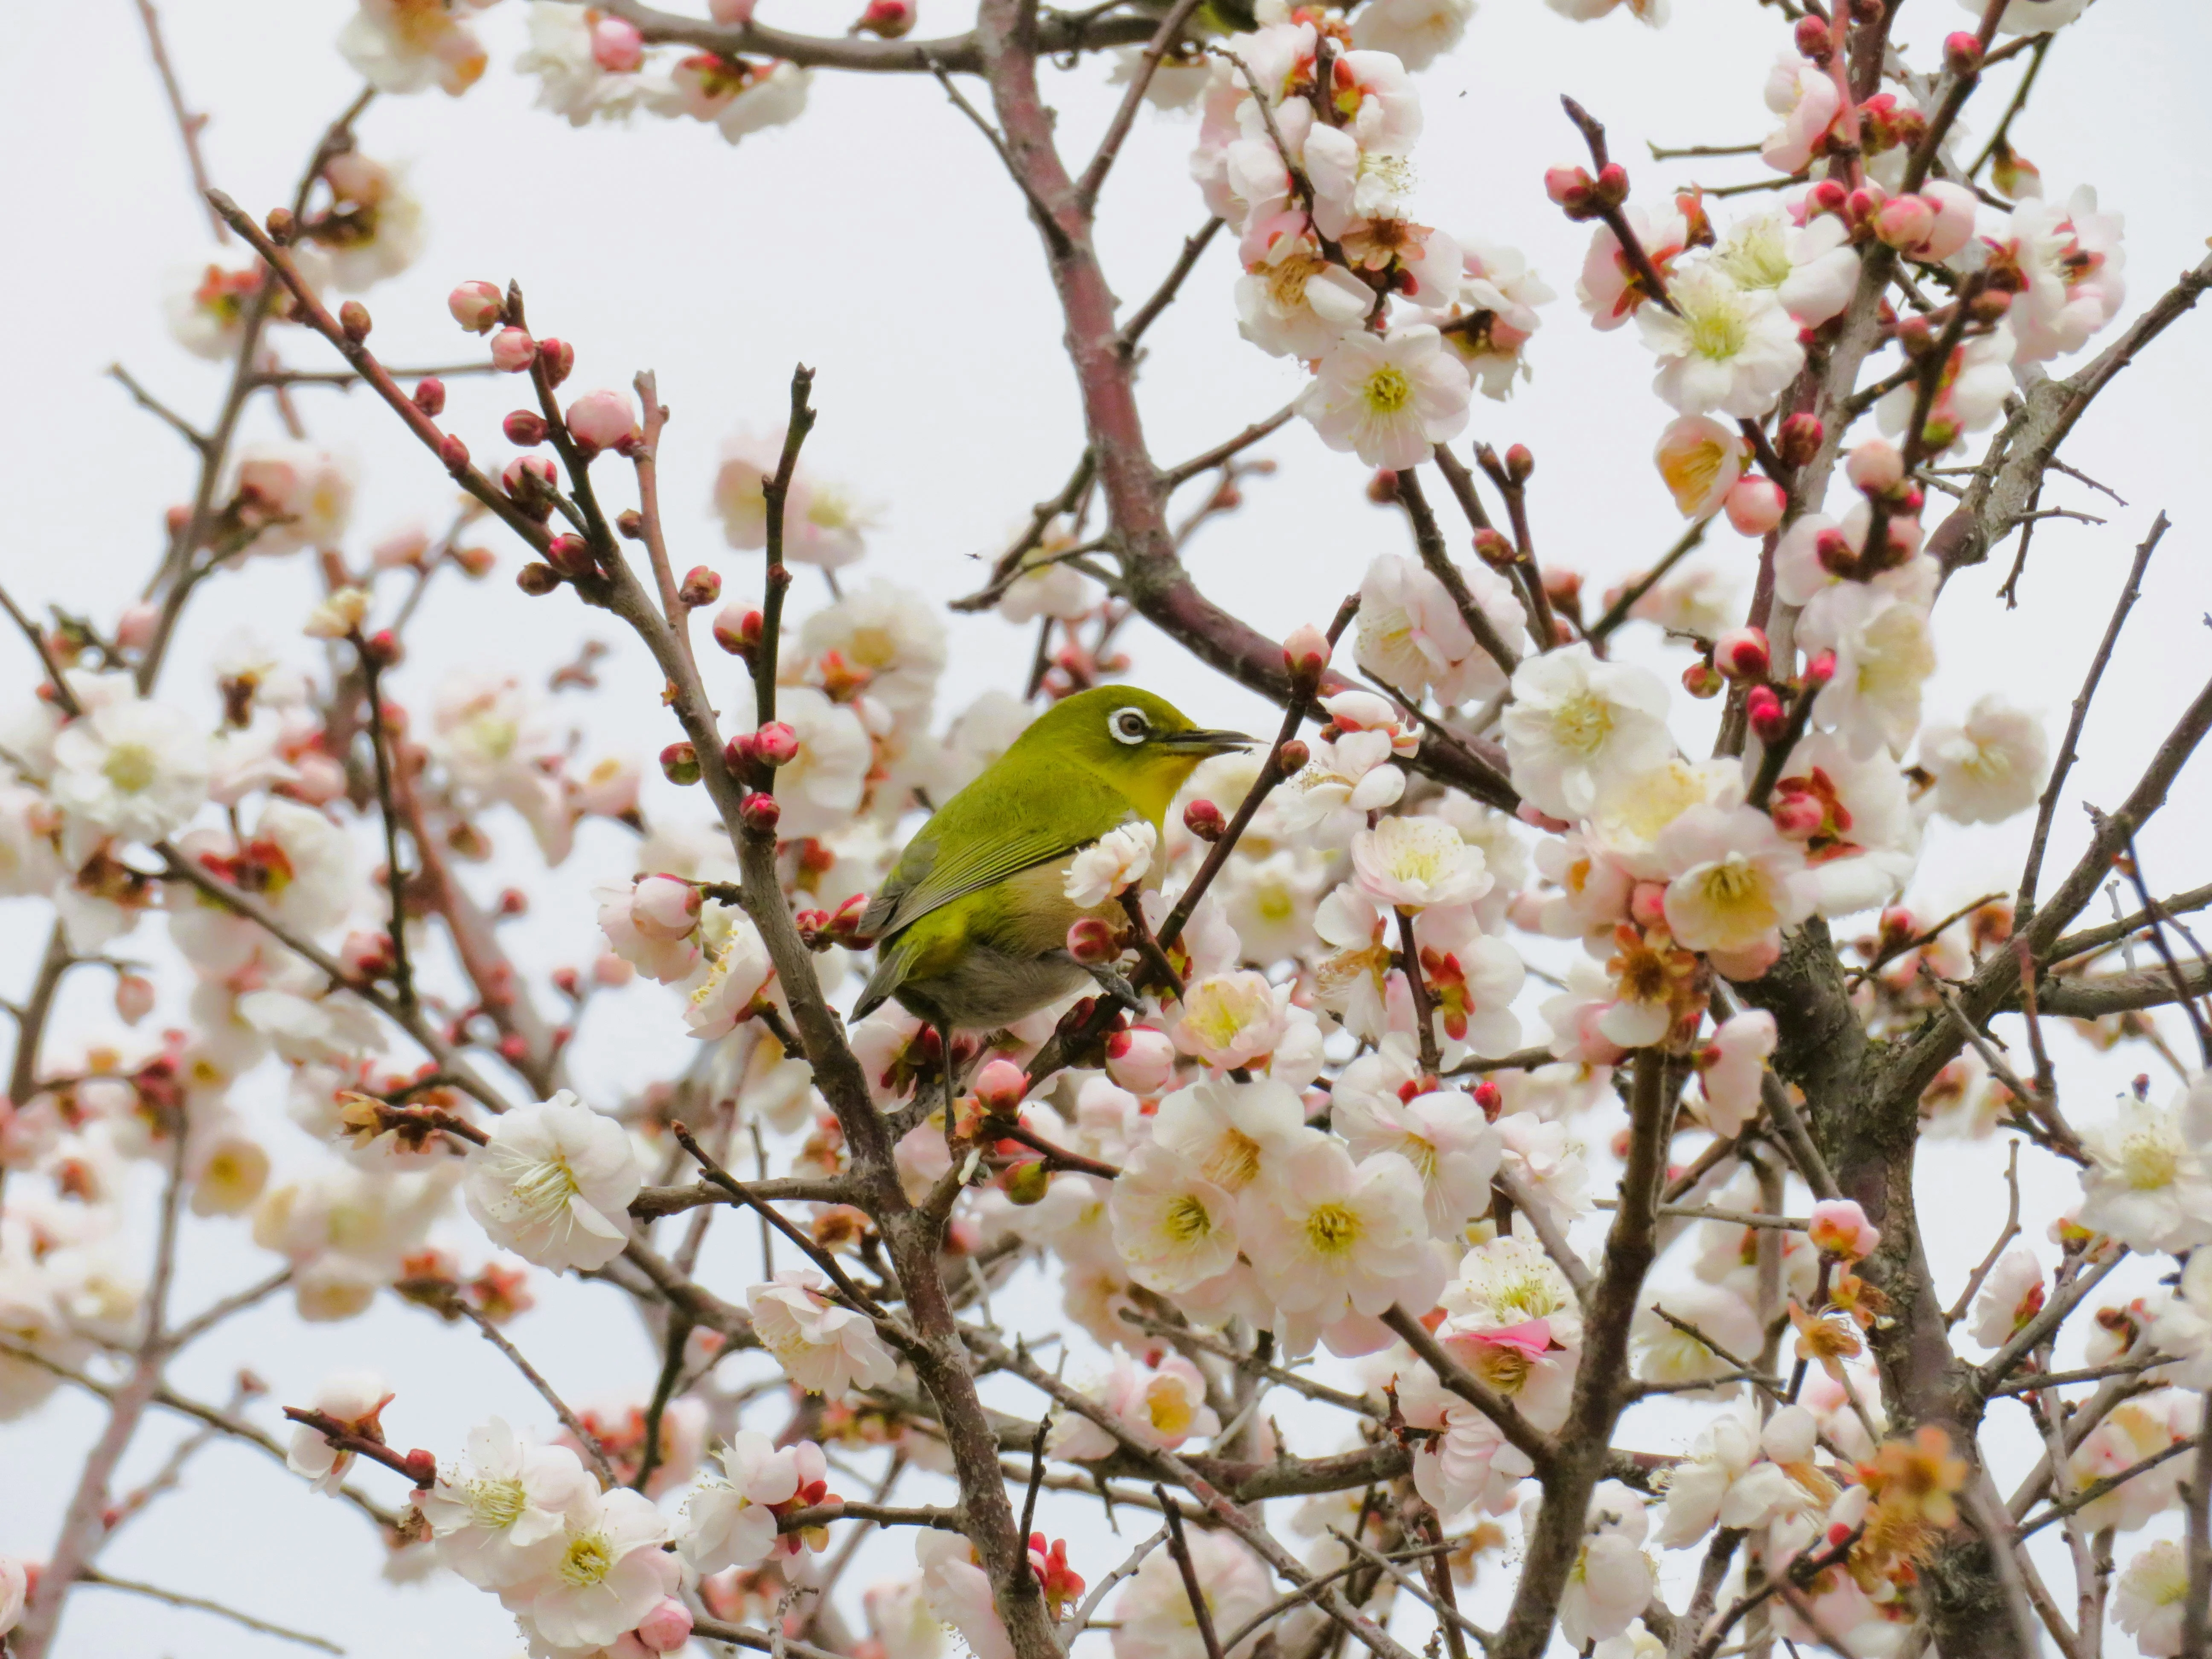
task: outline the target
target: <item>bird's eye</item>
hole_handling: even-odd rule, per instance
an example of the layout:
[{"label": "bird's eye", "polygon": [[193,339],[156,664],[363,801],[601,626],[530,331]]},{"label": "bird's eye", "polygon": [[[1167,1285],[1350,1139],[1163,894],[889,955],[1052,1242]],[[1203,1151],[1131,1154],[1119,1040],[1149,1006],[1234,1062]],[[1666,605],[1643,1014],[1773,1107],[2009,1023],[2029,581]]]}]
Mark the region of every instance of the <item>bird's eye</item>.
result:
[{"label": "bird's eye", "polygon": [[1149,723],[1143,713],[1135,708],[1125,708],[1115,712],[1109,721],[1109,729],[1117,740],[1128,745],[1142,743],[1151,732]]}]

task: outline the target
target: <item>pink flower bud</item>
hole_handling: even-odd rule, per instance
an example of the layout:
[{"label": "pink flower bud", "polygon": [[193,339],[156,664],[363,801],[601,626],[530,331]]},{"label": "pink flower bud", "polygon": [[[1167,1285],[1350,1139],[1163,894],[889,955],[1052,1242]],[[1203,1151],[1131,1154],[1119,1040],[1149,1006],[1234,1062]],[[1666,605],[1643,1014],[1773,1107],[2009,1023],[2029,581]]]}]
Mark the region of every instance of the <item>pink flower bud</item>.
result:
[{"label": "pink flower bud", "polygon": [[852,27],[852,32],[872,33],[887,40],[902,38],[913,28],[917,14],[912,0],[870,0],[862,15]]},{"label": "pink flower bud", "polygon": [[357,930],[347,935],[338,952],[340,963],[355,980],[366,981],[392,972],[396,962],[390,936],[385,933]]},{"label": "pink flower bud", "polygon": [[1226,830],[1226,822],[1218,806],[1212,800],[1199,799],[1188,803],[1183,814],[1183,825],[1197,839],[1211,843],[1218,841]]},{"label": "pink flower bud", "polygon": [[642,34],[634,24],[616,17],[601,17],[591,26],[590,36],[592,58],[599,67],[606,72],[619,74],[633,72],[640,68],[643,56]]},{"label": "pink flower bud", "polygon": [[541,457],[516,457],[501,470],[501,483],[507,495],[526,513],[541,520],[550,516],[553,506],[555,476],[551,463]]},{"label": "pink flower bud", "polygon": [[1504,569],[1517,562],[1518,553],[1513,543],[1494,528],[1485,527],[1474,532],[1473,544],[1475,553],[1493,568]]},{"label": "pink flower bud", "polygon": [[434,418],[442,413],[445,407],[447,394],[443,381],[434,376],[426,376],[418,380],[410,399],[421,412]]},{"label": "pink flower bud", "polygon": [[524,447],[533,447],[544,442],[549,432],[548,424],[539,413],[532,410],[519,409],[509,413],[502,421],[502,432],[509,441]]},{"label": "pink flower bud", "polygon": [[1834,50],[1834,40],[1829,25],[1821,18],[1809,16],[1800,19],[1796,26],[1794,39],[1798,52],[1816,64],[1825,64]]},{"label": "pink flower bud", "polygon": [[546,562],[562,576],[574,580],[590,577],[598,574],[596,562],[584,538],[574,533],[563,533],[552,538],[546,550]]},{"label": "pink flower bud", "polygon": [[773,795],[762,792],[757,792],[746,796],[740,808],[740,816],[746,828],[756,834],[772,836],[780,819],[781,807]]},{"label": "pink flower bud", "polygon": [[1982,64],[1984,54],[1981,41],[1973,32],[1960,30],[1948,34],[1942,44],[1946,70],[1955,76],[1962,77],[1978,73]]},{"label": "pink flower bud", "polygon": [[1902,250],[1916,249],[1926,240],[1936,223],[1937,213],[1935,204],[1917,195],[1903,195],[1891,198],[1876,210],[1872,220],[1875,236],[1890,246]]},{"label": "pink flower bud", "polygon": [[1564,209],[1571,218],[1588,217],[1594,209],[1595,182],[1586,169],[1579,166],[1564,166],[1547,169],[1545,174],[1545,186],[1549,198]]},{"label": "pink flower bud", "polygon": [[438,451],[440,460],[448,471],[457,476],[467,471],[470,465],[470,453],[465,441],[456,435],[448,434],[441,438]]},{"label": "pink flower bud", "polygon": [[1090,965],[1110,962],[1121,953],[1114,929],[1103,919],[1085,916],[1069,927],[1066,943],[1066,950],[1078,963]]},{"label": "pink flower bud", "polygon": [[1533,473],[1534,464],[1533,453],[1526,444],[1516,443],[1508,448],[1503,459],[1506,473],[1510,481],[1516,484],[1524,483]]},{"label": "pink flower bud", "polygon": [[739,600],[732,600],[715,617],[712,630],[717,644],[730,654],[742,654],[757,647],[760,641],[764,623],[761,611]]},{"label": "pink flower bud", "polygon": [[127,650],[141,650],[151,642],[158,626],[159,609],[152,605],[142,603],[126,606],[117,621],[114,637],[118,647]]},{"label": "pink flower bud", "polygon": [[659,758],[664,775],[674,784],[687,786],[697,783],[702,773],[695,746],[688,741],[680,741],[664,747]]},{"label": "pink flower bud", "polygon": [[1871,1255],[1880,1243],[1881,1231],[1872,1225],[1858,1202],[1848,1200],[1830,1200],[1815,1202],[1811,1210],[1808,1238],[1821,1253],[1847,1262],[1854,1262]]},{"label": "pink flower bud", "polygon": [[1781,423],[1775,438],[1775,446],[1778,457],[1790,466],[1802,466],[1810,462],[1820,448],[1825,434],[1822,423],[1818,417],[1808,414],[1797,414],[1790,416]]},{"label": "pink flower bud", "polygon": [[639,881],[632,890],[629,915],[632,926],[648,939],[666,942],[686,938],[696,925],[702,902],[698,889],[690,882],[663,875],[651,875]]},{"label": "pink flower bud", "polygon": [[405,1476],[418,1488],[428,1488],[437,1477],[437,1462],[434,1454],[425,1449],[417,1448],[409,1451],[404,1459]]},{"label": "pink flower bud", "polygon": [[1752,688],[1747,697],[1746,714],[1750,727],[1763,743],[1772,744],[1783,736],[1788,726],[1788,711],[1778,694],[1771,687],[1760,685]]},{"label": "pink flower bud", "polygon": [[154,1007],[155,988],[151,981],[141,975],[126,972],[118,975],[114,988],[114,1005],[117,1014],[128,1024],[136,1025]]},{"label": "pink flower bud", "polygon": [[[1929,261],[1944,261],[1960,252],[1972,237],[1980,204],[1977,195],[1965,185],[1939,179],[1923,185],[1920,195],[1936,210],[1936,222],[1922,243],[1913,250],[1917,256]],[[2001,302],[1999,314],[2009,307],[2009,295],[1987,295],[1979,297],[1998,299]]]},{"label": "pink flower bud", "polygon": [[1820,831],[1826,821],[1826,809],[1819,799],[1808,793],[1795,793],[1778,797],[1770,806],[1770,814],[1778,833],[1789,839],[1799,841],[1808,839]]},{"label": "pink flower bud", "polygon": [[1805,667],[1802,677],[1805,684],[1816,688],[1826,686],[1833,678],[1838,665],[1833,650],[1823,650],[1810,659]]},{"label": "pink flower bud", "polygon": [[1329,643],[1322,631],[1310,623],[1294,630],[1284,641],[1284,654],[1286,665],[1291,673],[1317,677],[1328,663],[1332,653]]},{"label": "pink flower bud", "polygon": [[1291,776],[1303,771],[1310,761],[1310,751],[1308,744],[1301,739],[1292,738],[1283,742],[1276,751],[1277,764],[1285,776]]},{"label": "pink flower bud", "polygon": [[1761,477],[1746,477],[1732,487],[1724,499],[1724,507],[1730,524],[1738,532],[1748,536],[1762,536],[1779,526],[1787,506],[1786,494],[1771,479]]},{"label": "pink flower bud", "polygon": [[789,763],[798,757],[799,744],[793,728],[785,722],[774,721],[762,726],[753,735],[752,750],[758,759],[770,767],[781,767]]},{"label": "pink flower bud", "polygon": [[1631,891],[1629,901],[1629,915],[1638,926],[1648,928],[1662,926],[1664,921],[1665,884],[1658,882],[1639,882]]},{"label": "pink flower bud", "polygon": [[548,338],[537,343],[537,356],[545,368],[550,384],[557,386],[564,382],[574,368],[574,349],[570,344],[556,338]]},{"label": "pink flower bud", "polygon": [[1832,527],[1820,532],[1815,538],[1816,556],[1823,569],[1832,576],[1847,579],[1856,572],[1858,565],[1858,556],[1841,530]]},{"label": "pink flower bud", "polygon": [[980,1072],[975,1084],[975,1096],[988,1115],[1008,1115],[1018,1109],[1029,1091],[1030,1076],[1010,1060],[997,1058],[988,1062]]},{"label": "pink flower bud", "polygon": [[525,330],[511,326],[502,328],[493,337],[490,345],[491,360],[495,368],[504,373],[520,373],[530,368],[536,354],[537,343]]},{"label": "pink flower bud", "polygon": [[705,566],[696,566],[688,572],[678,589],[678,599],[684,605],[696,609],[713,603],[720,596],[721,580],[718,574]]},{"label": "pink flower bud", "polygon": [[1494,1123],[1502,1114],[1504,1102],[1502,1090],[1496,1082],[1486,1078],[1473,1091],[1473,1097],[1487,1121]]},{"label": "pink flower bud", "polygon": [[689,1641],[693,1626],[693,1616],[684,1602],[674,1597],[666,1597],[656,1604],[638,1624],[635,1632],[641,1644],[653,1652],[667,1653],[679,1650]]},{"label": "pink flower bud", "polygon": [[448,295],[448,308],[456,321],[468,331],[478,334],[487,333],[501,318],[505,307],[505,297],[501,290],[486,281],[466,281],[455,287]]},{"label": "pink flower bud", "polygon": [[609,389],[588,392],[571,401],[565,416],[570,433],[579,442],[594,450],[616,450],[624,453],[641,438],[631,398],[624,393]]},{"label": "pink flower bud", "polygon": [[1681,683],[1686,691],[1695,699],[1706,700],[1717,696],[1725,688],[1726,681],[1712,664],[1701,659],[1692,663],[1682,672]]},{"label": "pink flower bud", "polygon": [[757,0],[708,0],[709,16],[716,22],[726,25],[740,26],[750,23]]},{"label": "pink flower bud", "polygon": [[1725,631],[1715,643],[1714,665],[1720,673],[1731,679],[1763,680],[1770,672],[1771,653],[1769,641],[1764,631],[1755,627],[1745,626]]},{"label": "pink flower bud", "polygon": [[1845,185],[1838,180],[1823,179],[1810,188],[1806,198],[1809,214],[1842,215],[1845,210],[1849,193]]},{"label": "pink flower bud", "polygon": [[1164,1031],[1147,1026],[1134,1026],[1112,1034],[1106,1041],[1106,1068],[1111,1079],[1119,1086],[1142,1097],[1155,1097],[1168,1086],[1175,1074],[1176,1052],[1173,1042]]},{"label": "pink flower bud", "polygon": [[1896,447],[1882,438],[1870,438],[1854,447],[1846,459],[1845,471],[1853,485],[1869,495],[1885,495],[1902,483],[1905,474],[1903,457]]}]

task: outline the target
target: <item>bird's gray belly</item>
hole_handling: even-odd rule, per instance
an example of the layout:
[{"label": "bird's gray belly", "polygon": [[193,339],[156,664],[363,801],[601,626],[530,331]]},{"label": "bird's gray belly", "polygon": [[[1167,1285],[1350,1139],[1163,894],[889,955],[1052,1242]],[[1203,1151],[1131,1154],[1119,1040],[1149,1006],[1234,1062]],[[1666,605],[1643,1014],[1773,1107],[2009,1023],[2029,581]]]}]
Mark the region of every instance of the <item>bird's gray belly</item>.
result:
[{"label": "bird's gray belly", "polygon": [[964,951],[957,966],[946,973],[902,982],[894,994],[902,1004],[925,1019],[964,1030],[988,1031],[1010,1025],[1091,982],[1088,975],[1063,953],[1019,957],[980,942]]}]

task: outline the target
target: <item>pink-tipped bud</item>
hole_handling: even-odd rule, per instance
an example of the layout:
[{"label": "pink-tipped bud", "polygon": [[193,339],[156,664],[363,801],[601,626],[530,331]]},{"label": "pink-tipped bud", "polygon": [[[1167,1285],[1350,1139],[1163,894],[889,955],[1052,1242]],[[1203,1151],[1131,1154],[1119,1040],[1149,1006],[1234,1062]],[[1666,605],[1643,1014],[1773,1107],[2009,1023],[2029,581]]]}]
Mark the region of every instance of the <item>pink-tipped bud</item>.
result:
[{"label": "pink-tipped bud", "polygon": [[357,300],[349,300],[340,307],[339,320],[342,330],[349,339],[357,343],[366,339],[372,331],[373,322],[367,307]]},{"label": "pink-tipped bud", "polygon": [[867,33],[888,40],[902,38],[911,31],[916,20],[916,9],[913,0],[870,0],[862,15],[851,27],[853,33]]},{"label": "pink-tipped bud", "polygon": [[1639,927],[1650,928],[1664,925],[1665,883],[1655,881],[1638,882],[1631,890],[1628,907],[1631,918]]},{"label": "pink-tipped bud", "polygon": [[1681,674],[1681,684],[1687,694],[1698,700],[1709,700],[1725,690],[1726,681],[1711,663],[1699,659],[1686,667]]},{"label": "pink-tipped bud", "polygon": [[1589,217],[1595,210],[1596,182],[1584,167],[1578,166],[1563,166],[1547,169],[1545,174],[1545,185],[1547,196],[1575,219]]},{"label": "pink-tipped bud", "polygon": [[437,1462],[434,1455],[428,1449],[418,1448],[407,1452],[404,1460],[405,1475],[419,1490],[429,1487],[437,1477]]},{"label": "pink-tipped bud", "polygon": [[549,433],[548,425],[542,415],[532,410],[519,409],[509,413],[502,421],[502,432],[509,441],[523,447],[533,447],[544,442]]},{"label": "pink-tipped bud", "polygon": [[755,834],[765,836],[773,835],[780,820],[781,806],[774,796],[763,792],[755,792],[745,798],[740,807],[740,817],[746,829]]},{"label": "pink-tipped bud", "polygon": [[632,890],[629,915],[633,927],[649,939],[666,942],[687,938],[697,923],[702,902],[699,890],[692,883],[666,875],[650,875],[639,881]]},{"label": "pink-tipped bud", "polygon": [[158,629],[160,608],[149,604],[140,603],[125,607],[118,617],[114,630],[115,643],[124,650],[141,650],[151,643]]},{"label": "pink-tipped bud", "polygon": [[466,471],[471,465],[470,452],[465,441],[456,435],[449,434],[441,437],[438,449],[439,459],[449,472],[457,476]]},{"label": "pink-tipped bud", "polygon": [[678,599],[685,605],[695,609],[714,603],[720,595],[721,580],[718,574],[705,566],[696,566],[687,573],[678,590]]},{"label": "pink-tipped bud", "polygon": [[586,393],[570,402],[565,416],[568,426],[574,438],[593,451],[613,450],[628,455],[641,439],[631,397],[616,390],[600,390]]},{"label": "pink-tipped bud", "polygon": [[1485,527],[1475,532],[1472,539],[1474,551],[1487,564],[1496,569],[1506,569],[1517,561],[1518,554],[1514,544],[1495,528]]},{"label": "pink-tipped bud", "polygon": [[1533,475],[1534,462],[1533,453],[1526,444],[1516,443],[1507,449],[1503,459],[1506,474],[1510,481],[1516,485],[1523,483]]},{"label": "pink-tipped bud", "polygon": [[153,1009],[155,997],[155,988],[150,980],[138,974],[125,972],[118,975],[114,988],[114,1006],[118,1016],[128,1024],[136,1025]]},{"label": "pink-tipped bud", "polygon": [[664,774],[671,782],[686,787],[698,783],[702,775],[702,769],[695,746],[688,741],[680,741],[665,746],[660,753],[659,761]]},{"label": "pink-tipped bud", "polygon": [[1832,527],[1820,532],[1814,539],[1817,561],[1826,573],[1840,579],[1849,579],[1857,571],[1859,562],[1858,555],[1841,530]]},{"label": "pink-tipped bud", "polygon": [[1808,414],[1796,414],[1790,416],[1782,422],[1776,434],[1775,446],[1778,458],[1792,467],[1805,465],[1812,460],[1820,447],[1825,434],[1823,424],[1817,416]]},{"label": "pink-tipped bud", "polygon": [[1961,30],[1948,34],[1942,44],[1946,69],[1955,76],[1963,77],[1978,73],[1985,55],[1982,45],[1975,33]]},{"label": "pink-tipped bud", "polygon": [[539,362],[544,365],[550,385],[557,386],[563,383],[573,369],[574,356],[573,346],[564,341],[550,337],[538,342],[536,354]]},{"label": "pink-tipped bud", "polygon": [[1398,473],[1391,469],[1379,468],[1370,475],[1365,491],[1368,501],[1377,506],[1390,506],[1398,499]]},{"label": "pink-tipped bud", "polygon": [[1815,688],[1825,687],[1834,677],[1837,666],[1835,653],[1832,649],[1821,651],[1812,657],[1806,664],[1802,678],[1806,685]]},{"label": "pink-tipped bud", "polygon": [[1845,213],[1849,197],[1848,188],[1840,180],[1823,179],[1813,185],[1806,198],[1809,214],[1842,215]]},{"label": "pink-tipped bud", "polygon": [[1105,1042],[1106,1068],[1109,1077],[1119,1086],[1141,1097],[1155,1097],[1168,1086],[1175,1075],[1176,1050],[1171,1039],[1164,1031],[1147,1026],[1133,1026],[1112,1034]]},{"label": "pink-tipped bud", "polygon": [[1763,743],[1771,744],[1777,741],[1784,735],[1789,722],[1789,713],[1779,695],[1770,686],[1759,685],[1752,688],[1747,696],[1746,714],[1751,729]]},{"label": "pink-tipped bud", "polygon": [[752,736],[752,751],[758,760],[770,767],[781,767],[796,759],[800,747],[794,730],[788,723],[773,721],[760,727]]},{"label": "pink-tipped bud", "polygon": [[1186,829],[1197,839],[1210,843],[1218,841],[1226,830],[1226,822],[1218,807],[1210,799],[1198,799],[1188,803],[1184,810],[1182,821]]},{"label": "pink-tipped bud", "polygon": [[1796,47],[1801,55],[1816,64],[1825,64],[1833,53],[1834,40],[1829,24],[1820,17],[1808,16],[1800,19],[1796,26],[1794,38]]},{"label": "pink-tipped bud", "polygon": [[599,68],[611,74],[633,73],[642,65],[644,42],[637,26],[620,18],[601,17],[591,26],[590,37],[592,59]]},{"label": "pink-tipped bud", "polygon": [[505,309],[505,297],[501,290],[486,281],[464,281],[450,292],[447,303],[450,313],[465,330],[476,334],[484,334],[501,320]]},{"label": "pink-tipped bud", "polygon": [[574,533],[564,533],[552,538],[545,551],[546,562],[563,576],[574,580],[591,577],[598,574],[597,566],[587,542],[583,537]]},{"label": "pink-tipped bud", "polygon": [[975,1098],[988,1115],[1009,1115],[1018,1108],[1030,1089],[1030,1077],[1022,1068],[1009,1060],[999,1058],[988,1061],[978,1074],[974,1087]]},{"label": "pink-tipped bud", "polygon": [[490,345],[491,360],[495,368],[502,373],[520,373],[528,369],[536,357],[537,343],[526,330],[512,326],[501,328],[493,336]]},{"label": "pink-tipped bud", "polygon": [[1822,830],[1827,813],[1823,803],[1809,793],[1792,792],[1778,794],[1770,807],[1770,814],[1778,833],[1793,841],[1807,840]]},{"label": "pink-tipped bud", "polygon": [[1502,1114],[1504,1103],[1503,1091],[1496,1082],[1486,1078],[1472,1090],[1473,1097],[1487,1121],[1494,1123]]},{"label": "pink-tipped bud", "polygon": [[1928,240],[1937,222],[1937,206],[1919,195],[1902,195],[1888,198],[1874,214],[1872,222],[1875,236],[1891,247],[1906,251],[1918,247]]},{"label": "pink-tipped bud", "polygon": [[522,511],[542,521],[550,516],[554,504],[554,471],[550,462],[539,457],[523,456],[510,460],[501,471],[501,484],[506,492]]},{"label": "pink-tipped bud", "polygon": [[1732,680],[1764,680],[1771,670],[1771,648],[1765,633],[1757,627],[1745,626],[1725,631],[1715,643],[1714,665],[1720,673]]},{"label": "pink-tipped bud", "polygon": [[390,629],[381,629],[369,635],[362,641],[360,647],[362,657],[371,665],[380,669],[395,666],[404,659],[404,647],[398,636]]},{"label": "pink-tipped bud", "polygon": [[1120,947],[1114,929],[1102,918],[1085,916],[1072,925],[1066,936],[1066,947],[1072,957],[1079,964],[1094,965],[1111,962],[1120,954]]},{"label": "pink-tipped bud", "polygon": [[1303,739],[1291,738],[1281,744],[1276,751],[1277,764],[1284,776],[1292,776],[1304,770],[1310,761],[1310,750]]},{"label": "pink-tipped bud", "polygon": [[1870,495],[1885,495],[1903,483],[1905,470],[1902,454],[1894,445],[1881,438],[1871,438],[1857,445],[1847,457],[1845,471],[1852,484]]},{"label": "pink-tipped bud", "polygon": [[1293,675],[1317,678],[1327,665],[1332,653],[1326,634],[1311,624],[1305,624],[1294,630],[1284,641],[1284,655],[1286,666]]},{"label": "pink-tipped bud", "polygon": [[764,620],[760,611],[748,606],[742,601],[733,600],[719,612],[714,622],[712,633],[719,647],[732,654],[744,654],[757,647],[763,635]]},{"label": "pink-tipped bud", "polygon": [[1787,507],[1787,496],[1779,485],[1765,477],[1746,477],[1730,489],[1724,499],[1724,508],[1731,526],[1741,534],[1755,537],[1765,535],[1779,526]]},{"label": "pink-tipped bud", "polygon": [[1630,191],[1629,176],[1624,166],[1617,162],[1608,162],[1597,174],[1594,182],[1594,195],[1600,206],[1618,207],[1626,200]]},{"label": "pink-tipped bud", "polygon": [[425,376],[418,381],[411,395],[412,403],[424,415],[434,418],[441,414],[446,405],[447,392],[442,380],[434,376]]},{"label": "pink-tipped bud", "polygon": [[682,1601],[667,1596],[653,1606],[634,1630],[639,1644],[650,1651],[660,1653],[678,1652],[689,1642],[694,1625],[693,1614]]},{"label": "pink-tipped bud", "polygon": [[827,927],[828,936],[835,942],[854,949],[864,948],[870,940],[860,931],[860,923],[868,907],[869,895],[862,893],[849,896],[830,916]]}]

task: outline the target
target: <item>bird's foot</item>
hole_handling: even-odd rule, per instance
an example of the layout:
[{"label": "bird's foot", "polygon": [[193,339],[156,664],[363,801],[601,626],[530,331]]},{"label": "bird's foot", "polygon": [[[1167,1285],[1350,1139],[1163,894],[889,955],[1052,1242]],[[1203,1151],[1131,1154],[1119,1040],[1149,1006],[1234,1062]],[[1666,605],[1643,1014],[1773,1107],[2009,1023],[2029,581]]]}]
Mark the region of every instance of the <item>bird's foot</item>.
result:
[{"label": "bird's foot", "polygon": [[1110,963],[1084,963],[1083,968],[1110,999],[1132,1015],[1141,1014],[1145,1009],[1145,1002],[1127,979]]}]

